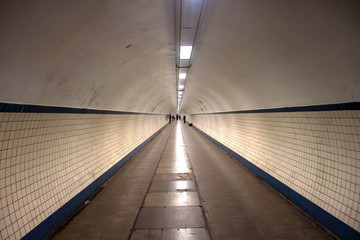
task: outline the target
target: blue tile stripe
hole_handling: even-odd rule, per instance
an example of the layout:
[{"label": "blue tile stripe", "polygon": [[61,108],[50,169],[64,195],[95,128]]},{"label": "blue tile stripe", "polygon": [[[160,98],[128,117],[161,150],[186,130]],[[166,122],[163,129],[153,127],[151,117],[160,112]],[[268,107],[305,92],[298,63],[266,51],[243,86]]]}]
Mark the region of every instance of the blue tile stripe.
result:
[{"label": "blue tile stripe", "polygon": [[270,175],[235,152],[210,136],[198,128],[194,125],[192,126],[196,129],[202,134],[218,145],[229,154],[259,177],[262,179],[278,191],[288,199],[299,207],[305,212],[341,239],[344,240],[360,240],[360,233],[329,213],[295,191],[286,185]]},{"label": "blue tile stripe", "polygon": [[350,102],[346,103],[342,103],[332,104],[323,105],[301,106],[290,107],[278,108],[263,109],[247,110],[235,111],[219,112],[205,113],[189,114],[192,115],[200,115],[221,114],[236,114],[257,113],[267,113],[288,112],[303,112],[324,111],[333,111],[354,110],[360,110],[360,102]]},{"label": "blue tile stripe", "polygon": [[130,112],[124,111],[102,110],[94,109],[78,108],[64,107],[52,106],[30,105],[20,104],[6,103],[0,102],[0,112],[24,113],[52,113],[75,114],[127,114],[150,115],[166,115],[164,114],[150,113]]},{"label": "blue tile stripe", "polygon": [[26,235],[21,239],[26,240],[35,240],[44,239],[50,234],[78,209],[83,205],[85,201],[91,197],[103,185],[126,163],[140,150],[159,133],[161,132],[161,130],[167,126],[167,124],[159,130],[142,143],[123,158],[107,171],[94,181],[87,187],[70,200],[36,227],[32,230]]}]

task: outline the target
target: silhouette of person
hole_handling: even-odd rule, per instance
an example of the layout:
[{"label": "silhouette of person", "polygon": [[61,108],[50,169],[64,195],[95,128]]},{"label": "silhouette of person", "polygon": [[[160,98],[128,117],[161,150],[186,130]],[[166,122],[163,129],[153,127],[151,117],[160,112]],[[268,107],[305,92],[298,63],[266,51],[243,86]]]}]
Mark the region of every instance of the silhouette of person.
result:
[{"label": "silhouette of person", "polygon": [[183,118],[185,124],[186,122],[186,116],[184,114]]}]

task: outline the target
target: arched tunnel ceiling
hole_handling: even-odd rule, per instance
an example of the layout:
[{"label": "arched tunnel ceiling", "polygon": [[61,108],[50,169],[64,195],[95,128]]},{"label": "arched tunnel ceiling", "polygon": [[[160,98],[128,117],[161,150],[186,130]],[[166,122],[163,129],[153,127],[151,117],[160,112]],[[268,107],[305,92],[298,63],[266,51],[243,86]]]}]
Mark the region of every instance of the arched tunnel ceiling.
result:
[{"label": "arched tunnel ceiling", "polygon": [[276,0],[263,1],[257,0],[245,0],[241,1],[231,0],[207,0],[200,27],[191,68],[183,99],[182,110],[189,113],[229,111],[323,104],[360,101],[360,1],[298,0],[300,1]]},{"label": "arched tunnel ceiling", "polygon": [[[0,102],[6,102],[143,112],[169,113],[176,111],[174,1],[170,0],[100,0],[74,1],[53,0],[13,1],[1,0],[0,8]],[[188,75],[181,111],[188,113],[226,111],[360,101],[360,6],[357,0],[338,1],[320,0],[289,1],[285,0],[206,0],[197,38],[191,68]]]},{"label": "arched tunnel ceiling", "polygon": [[174,63],[175,59],[174,2],[166,0],[108,1],[101,0],[71,1],[58,0],[52,1],[40,0],[30,1],[0,1],[0,101],[6,102],[101,109],[142,112],[169,112],[176,108],[175,75]]}]

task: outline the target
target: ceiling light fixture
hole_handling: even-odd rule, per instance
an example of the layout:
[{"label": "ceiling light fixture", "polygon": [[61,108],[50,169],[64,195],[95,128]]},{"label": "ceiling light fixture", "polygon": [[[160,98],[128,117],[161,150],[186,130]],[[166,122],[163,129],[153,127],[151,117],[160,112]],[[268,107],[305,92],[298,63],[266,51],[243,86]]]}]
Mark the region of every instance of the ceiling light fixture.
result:
[{"label": "ceiling light fixture", "polygon": [[204,0],[175,0],[175,28],[176,50],[176,87],[178,91],[178,114],[182,99],[182,91],[185,91],[186,82],[189,77],[188,72],[191,67],[191,60],[193,56],[195,43],[196,38],[203,9],[204,9]]},{"label": "ceiling light fixture", "polygon": [[181,80],[186,79],[186,77],[187,73],[180,73],[179,76],[180,81]]},{"label": "ceiling light fixture", "polygon": [[189,60],[191,57],[192,50],[192,46],[180,46],[180,60]]}]

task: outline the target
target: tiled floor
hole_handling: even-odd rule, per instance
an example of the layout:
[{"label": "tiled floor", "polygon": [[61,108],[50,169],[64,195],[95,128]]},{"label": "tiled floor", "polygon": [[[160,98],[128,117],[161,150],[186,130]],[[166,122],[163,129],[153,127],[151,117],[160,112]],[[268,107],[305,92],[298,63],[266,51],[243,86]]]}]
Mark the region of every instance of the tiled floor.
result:
[{"label": "tiled floor", "polygon": [[181,123],[173,123],[166,128],[115,175],[85,209],[78,214],[65,228],[55,236],[55,240],[85,240],[125,239],[129,240],[148,239],[170,240],[185,239],[197,240],[256,239],[334,239],[329,234],[283,198],[276,192],[229,156],[209,140],[194,129]]}]

